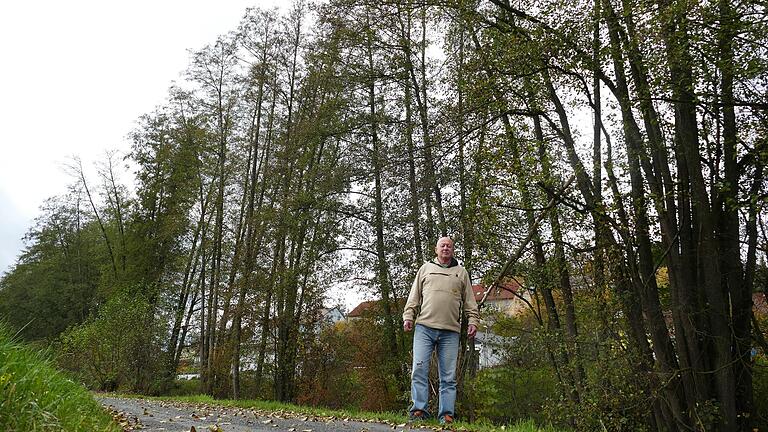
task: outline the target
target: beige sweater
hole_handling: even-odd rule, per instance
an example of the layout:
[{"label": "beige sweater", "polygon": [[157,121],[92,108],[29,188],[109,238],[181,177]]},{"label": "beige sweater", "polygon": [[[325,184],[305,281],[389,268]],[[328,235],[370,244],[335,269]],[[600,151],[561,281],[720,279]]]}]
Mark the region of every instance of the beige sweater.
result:
[{"label": "beige sweater", "polygon": [[445,268],[439,265],[436,260],[423,264],[417,273],[404,309],[403,320],[410,320],[428,327],[459,332],[460,328],[461,308],[467,316],[469,323],[479,327],[479,316],[478,307],[473,294],[471,282],[467,271],[453,259],[450,267]]}]

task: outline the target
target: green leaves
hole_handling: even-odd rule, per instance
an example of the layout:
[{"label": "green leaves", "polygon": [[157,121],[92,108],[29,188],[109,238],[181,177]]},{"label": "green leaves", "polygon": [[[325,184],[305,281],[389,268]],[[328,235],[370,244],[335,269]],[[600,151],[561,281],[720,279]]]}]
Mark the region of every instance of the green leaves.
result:
[{"label": "green leaves", "polygon": [[[156,322],[155,311],[138,288],[119,290],[86,322],[70,328],[60,336],[60,340],[58,364],[71,371],[91,387],[103,390],[115,390],[119,388],[135,391],[147,391],[150,384],[156,377],[162,358],[156,354],[161,352],[159,342],[161,323]],[[156,355],[148,356],[149,351]]]},{"label": "green leaves", "polygon": [[4,325],[0,325],[0,429],[10,431],[64,431],[81,432],[92,431],[117,432],[118,428],[84,388],[80,385],[75,383],[53,367],[45,355],[30,347],[24,346],[11,338],[11,334]]}]

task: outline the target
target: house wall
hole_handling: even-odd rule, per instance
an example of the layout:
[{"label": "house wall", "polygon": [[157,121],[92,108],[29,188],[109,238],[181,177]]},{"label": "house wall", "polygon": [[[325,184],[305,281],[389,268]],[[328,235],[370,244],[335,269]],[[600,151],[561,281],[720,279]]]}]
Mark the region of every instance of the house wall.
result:
[{"label": "house wall", "polygon": [[[484,308],[489,311],[494,311],[501,312],[509,316],[515,316],[527,310],[528,308],[527,304],[519,298],[516,297],[511,299],[487,299],[484,305]],[[523,293],[523,297],[530,302],[530,295],[527,291]]]}]

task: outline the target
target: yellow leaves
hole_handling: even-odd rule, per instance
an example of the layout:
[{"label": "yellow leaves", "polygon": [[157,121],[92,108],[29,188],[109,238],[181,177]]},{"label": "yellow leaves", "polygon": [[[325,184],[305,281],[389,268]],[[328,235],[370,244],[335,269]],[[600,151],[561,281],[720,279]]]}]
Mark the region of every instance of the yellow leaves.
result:
[{"label": "yellow leaves", "polygon": [[121,412],[114,409],[111,406],[106,408],[110,412],[115,423],[119,425],[122,430],[128,432],[143,428],[138,419],[134,417],[134,421],[131,421],[125,412]]},{"label": "yellow leaves", "polygon": [[4,386],[11,381],[12,377],[13,377],[11,373],[5,373],[1,375],[0,376],[0,387],[2,387]]},{"label": "yellow leaves", "polygon": [[669,286],[669,279],[668,268],[665,266],[661,266],[663,267],[659,267],[658,271],[656,273],[656,281],[658,286],[661,287],[665,287]]}]

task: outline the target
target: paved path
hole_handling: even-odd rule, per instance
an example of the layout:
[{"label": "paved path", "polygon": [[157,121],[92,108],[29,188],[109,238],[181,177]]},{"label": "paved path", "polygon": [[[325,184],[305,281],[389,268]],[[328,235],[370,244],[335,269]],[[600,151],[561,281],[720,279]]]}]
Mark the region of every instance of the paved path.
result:
[{"label": "paved path", "polygon": [[304,432],[329,432],[333,431],[352,432],[388,432],[408,430],[410,426],[403,424],[396,425],[377,422],[370,422],[332,417],[320,417],[284,411],[275,412],[233,407],[222,407],[206,404],[197,404],[140,399],[96,396],[97,400],[110,410],[115,418],[123,427],[125,431],[212,432],[263,432],[267,431]]}]

